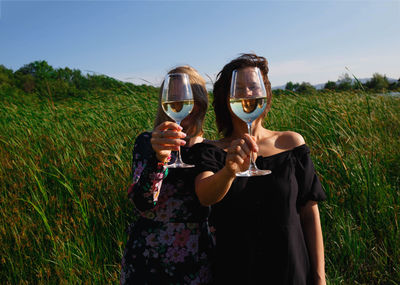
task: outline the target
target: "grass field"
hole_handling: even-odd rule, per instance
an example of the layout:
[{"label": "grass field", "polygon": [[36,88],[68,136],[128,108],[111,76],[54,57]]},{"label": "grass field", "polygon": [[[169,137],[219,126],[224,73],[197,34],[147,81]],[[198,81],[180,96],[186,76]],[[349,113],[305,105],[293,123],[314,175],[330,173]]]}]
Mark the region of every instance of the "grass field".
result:
[{"label": "grass field", "polygon": [[[129,90],[116,95],[66,99],[55,102],[35,95],[12,94],[0,88],[0,280],[6,284],[118,284],[119,264],[126,239],[125,228],[134,218],[125,195],[129,184],[131,154],[134,138],[142,131],[151,129],[157,103],[155,91],[136,93]],[[320,206],[326,253],[326,269],[329,284],[400,284],[400,233],[399,229],[400,201],[400,98],[352,93],[320,93],[312,95],[280,95],[273,98],[273,105],[265,123],[266,127],[275,130],[292,130],[301,133],[312,150],[312,157],[329,199]],[[206,138],[218,138],[213,121],[213,113],[209,111],[206,122]]]}]

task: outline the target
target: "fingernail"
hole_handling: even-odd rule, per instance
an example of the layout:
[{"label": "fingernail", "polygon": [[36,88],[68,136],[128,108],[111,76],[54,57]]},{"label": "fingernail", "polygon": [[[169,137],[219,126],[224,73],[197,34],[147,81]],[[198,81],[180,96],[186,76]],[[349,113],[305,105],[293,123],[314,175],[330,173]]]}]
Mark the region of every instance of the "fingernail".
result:
[{"label": "fingernail", "polygon": [[180,126],[178,126],[180,131],[181,130],[184,128]]},{"label": "fingernail", "polygon": [[182,140],[180,141],[180,145],[185,145],[186,143],[186,141]]},{"label": "fingernail", "polygon": [[184,136],[182,137],[186,137],[188,135],[186,133],[182,132],[180,133]]}]

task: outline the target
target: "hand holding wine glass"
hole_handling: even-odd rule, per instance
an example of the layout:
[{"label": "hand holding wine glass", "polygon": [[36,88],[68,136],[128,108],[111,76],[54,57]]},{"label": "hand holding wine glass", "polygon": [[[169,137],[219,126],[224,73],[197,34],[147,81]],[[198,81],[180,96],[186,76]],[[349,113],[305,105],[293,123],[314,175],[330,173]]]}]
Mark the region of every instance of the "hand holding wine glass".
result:
[{"label": "hand holding wine glass", "polygon": [[175,123],[170,121],[165,121],[154,128],[152,132],[151,142],[152,148],[154,151],[158,160],[164,163],[166,163],[171,154],[171,151],[178,151],[180,146],[186,145],[186,141],[184,139],[187,135],[182,131],[182,127]]},{"label": "hand holding wine glass", "polygon": [[[164,112],[179,125],[185,117],[189,115],[193,108],[194,104],[193,96],[188,75],[184,73],[174,73],[168,74],[165,78],[163,88],[161,101]],[[175,163],[167,165],[168,168],[187,168],[194,167],[194,165],[190,165],[183,162],[181,158],[180,147],[178,150],[178,155]]]},{"label": "hand holding wine glass", "polygon": [[230,146],[227,149],[227,155],[225,161],[225,168],[232,176],[236,176],[236,174],[245,171],[249,168],[250,162],[250,155],[252,155],[252,152],[258,152],[258,147],[254,139],[248,134],[245,134],[240,138],[232,141]]},{"label": "hand holding wine glass", "polygon": [[[265,88],[260,70],[256,67],[248,67],[234,70],[232,74],[231,86],[230,103],[231,109],[233,113],[247,124],[249,136],[252,136],[251,126],[252,122],[258,118],[265,110],[267,103],[267,97]],[[272,172],[269,170],[262,170],[258,169],[254,162],[253,157],[250,152],[250,161],[248,170],[242,172],[236,173],[236,176],[243,177],[266,175]]]}]

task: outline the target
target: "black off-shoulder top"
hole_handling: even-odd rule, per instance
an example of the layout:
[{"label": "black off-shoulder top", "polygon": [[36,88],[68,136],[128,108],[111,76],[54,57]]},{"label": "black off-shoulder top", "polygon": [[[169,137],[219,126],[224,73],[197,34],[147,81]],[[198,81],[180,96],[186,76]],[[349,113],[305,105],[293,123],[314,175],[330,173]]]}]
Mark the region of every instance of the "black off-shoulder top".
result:
[{"label": "black off-shoulder top", "polygon": [[[266,157],[259,156],[256,160],[257,167],[261,169],[269,169],[273,172],[269,175],[246,178],[240,177],[236,178],[226,196],[218,203],[212,207],[211,219],[216,227],[217,259],[216,274],[217,284],[312,284],[309,256],[300,219],[299,211],[309,200],[321,201],[326,199],[326,195],[316,174],[308,146],[302,144],[296,148]],[[216,173],[225,166],[226,151],[205,142],[194,146],[191,150],[197,155],[196,164],[197,172],[210,171]]]}]

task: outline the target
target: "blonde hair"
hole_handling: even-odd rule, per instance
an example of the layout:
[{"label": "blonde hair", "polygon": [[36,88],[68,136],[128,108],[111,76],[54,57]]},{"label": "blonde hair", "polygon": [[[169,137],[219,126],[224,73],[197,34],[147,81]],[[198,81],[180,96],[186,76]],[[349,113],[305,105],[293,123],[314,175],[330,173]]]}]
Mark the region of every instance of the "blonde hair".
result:
[{"label": "blonde hair", "polygon": [[[195,120],[186,132],[190,136],[195,136],[203,134],[203,124],[205,116],[208,106],[208,96],[204,79],[193,67],[187,66],[179,66],[169,71],[168,74],[177,73],[186,73],[189,77],[191,87],[193,94],[194,101],[196,106],[198,106],[198,111],[195,115]],[[159,94],[157,115],[154,124],[154,128],[163,122],[171,120],[165,113],[162,108],[161,103],[161,98],[164,80],[161,85]]]}]

